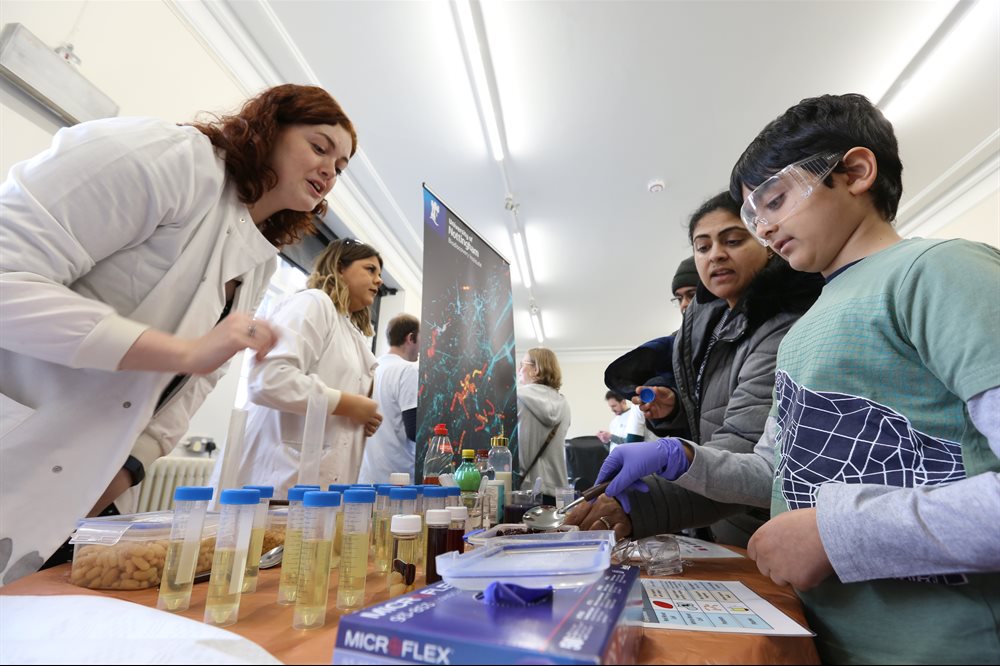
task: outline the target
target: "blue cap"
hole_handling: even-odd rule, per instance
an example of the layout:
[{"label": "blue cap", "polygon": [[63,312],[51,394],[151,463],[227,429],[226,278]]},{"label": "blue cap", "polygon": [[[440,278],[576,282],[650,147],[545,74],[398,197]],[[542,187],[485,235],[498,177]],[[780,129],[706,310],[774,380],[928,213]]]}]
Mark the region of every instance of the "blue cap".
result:
[{"label": "blue cap", "polygon": [[448,495],[448,491],[446,487],[438,486],[429,486],[425,488],[424,494],[426,498],[446,498]]},{"label": "blue cap", "polygon": [[375,484],[356,483],[350,485],[351,488],[374,489],[376,488]]},{"label": "blue cap", "polygon": [[343,493],[345,491],[351,488],[351,486],[347,484],[328,484],[328,491],[334,491]]},{"label": "blue cap", "polygon": [[376,487],[376,492],[378,496],[389,496],[391,489],[395,487],[387,484],[383,484]]},{"label": "blue cap", "polygon": [[344,492],[344,503],[374,503],[376,496],[375,490],[363,489],[350,489]]},{"label": "blue cap", "polygon": [[395,487],[390,490],[389,496],[391,501],[400,500],[415,500],[417,496],[416,490],[408,487]]},{"label": "blue cap", "polygon": [[646,403],[651,403],[655,398],[655,393],[653,389],[647,387],[642,389],[639,394],[641,402]]},{"label": "blue cap", "polygon": [[333,491],[331,492],[309,491],[304,494],[303,503],[304,507],[338,507],[341,503],[341,493]]},{"label": "blue cap", "polygon": [[461,496],[461,489],[457,486],[447,486],[447,496]]},{"label": "blue cap", "polygon": [[258,504],[260,499],[260,494],[257,490],[249,489],[229,489],[221,491],[220,500],[220,504],[229,505],[243,505]]},{"label": "blue cap", "polygon": [[273,498],[274,494],[274,486],[252,485],[244,485],[243,488],[257,490],[260,494],[260,499],[268,499]]},{"label": "blue cap", "polygon": [[288,501],[296,501],[301,502],[305,493],[319,490],[315,488],[302,487],[296,486],[289,489],[287,495]]},{"label": "blue cap", "polygon": [[321,490],[321,486],[317,484],[296,484],[292,487],[298,487],[310,489]]},{"label": "blue cap", "polygon": [[422,495],[424,491],[424,487],[420,485],[408,485],[410,486],[405,486],[403,487],[414,489],[417,493],[418,495]]},{"label": "blue cap", "polygon": [[204,501],[211,500],[214,490],[212,487],[176,487],[174,494],[174,501]]}]

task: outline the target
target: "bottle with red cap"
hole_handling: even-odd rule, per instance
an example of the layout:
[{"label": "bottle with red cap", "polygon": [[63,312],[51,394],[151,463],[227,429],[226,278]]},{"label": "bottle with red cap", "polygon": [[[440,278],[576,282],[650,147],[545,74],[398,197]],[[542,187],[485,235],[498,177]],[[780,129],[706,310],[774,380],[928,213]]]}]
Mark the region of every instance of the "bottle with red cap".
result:
[{"label": "bottle with red cap", "polygon": [[441,474],[454,473],[454,452],[448,434],[446,424],[439,424],[434,427],[434,433],[428,445],[425,456],[423,470],[424,475],[423,484],[440,484],[439,478]]}]

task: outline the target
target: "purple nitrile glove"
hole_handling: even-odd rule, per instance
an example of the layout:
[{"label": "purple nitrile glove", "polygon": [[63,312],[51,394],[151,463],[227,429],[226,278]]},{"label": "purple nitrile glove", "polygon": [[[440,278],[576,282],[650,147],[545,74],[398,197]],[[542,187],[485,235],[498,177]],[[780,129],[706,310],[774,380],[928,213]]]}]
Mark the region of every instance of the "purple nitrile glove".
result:
[{"label": "purple nitrile glove", "polygon": [[640,479],[651,474],[657,474],[669,480],[674,480],[688,469],[689,463],[682,443],[678,438],[663,438],[653,442],[636,442],[617,446],[607,457],[600,470],[596,484],[612,479],[604,493],[618,500],[627,513],[630,509],[625,494],[627,490],[634,489],[643,492],[649,492],[648,485]]}]

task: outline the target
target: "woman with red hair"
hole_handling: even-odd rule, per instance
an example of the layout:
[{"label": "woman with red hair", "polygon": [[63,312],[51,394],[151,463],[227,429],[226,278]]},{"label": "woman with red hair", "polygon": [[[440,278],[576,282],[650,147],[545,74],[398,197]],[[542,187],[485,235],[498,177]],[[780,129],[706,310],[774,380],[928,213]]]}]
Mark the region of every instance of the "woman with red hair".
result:
[{"label": "woman with red hair", "polygon": [[[96,513],[142,476],[144,463],[170,451],[187,429],[187,421],[221,374],[221,366],[245,347],[262,359],[277,341],[271,325],[252,318],[276,266],[276,249],[304,234],[358,145],[353,125],[337,102],[321,88],[285,84],[262,92],[234,115],[199,124],[179,125],[149,118],[115,118],[84,123],[59,131],[48,151],[14,166],[0,189],[0,330],[0,585],[37,570],[88,512]],[[362,414],[377,409],[371,400],[352,403]]]}]

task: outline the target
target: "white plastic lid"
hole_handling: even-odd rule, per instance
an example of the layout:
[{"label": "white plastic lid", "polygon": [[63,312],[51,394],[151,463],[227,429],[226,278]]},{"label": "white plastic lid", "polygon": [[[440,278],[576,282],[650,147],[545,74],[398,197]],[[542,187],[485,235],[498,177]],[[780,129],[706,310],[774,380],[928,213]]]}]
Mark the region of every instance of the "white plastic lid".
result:
[{"label": "white plastic lid", "polygon": [[505,485],[505,481],[501,479],[492,479],[487,481],[487,486],[503,486]]},{"label": "white plastic lid", "polygon": [[451,520],[466,520],[468,517],[468,508],[464,506],[453,506],[451,507],[447,507],[447,511],[449,511]]},{"label": "white plastic lid", "polygon": [[410,477],[409,473],[403,472],[390,473],[389,484],[392,485],[410,485]]},{"label": "white plastic lid", "polygon": [[426,521],[428,525],[442,526],[446,526],[450,523],[451,515],[447,509],[431,509],[426,512]]},{"label": "white plastic lid", "polygon": [[390,528],[391,532],[401,534],[418,534],[422,529],[422,523],[420,515],[409,515],[399,514],[392,517]]}]

